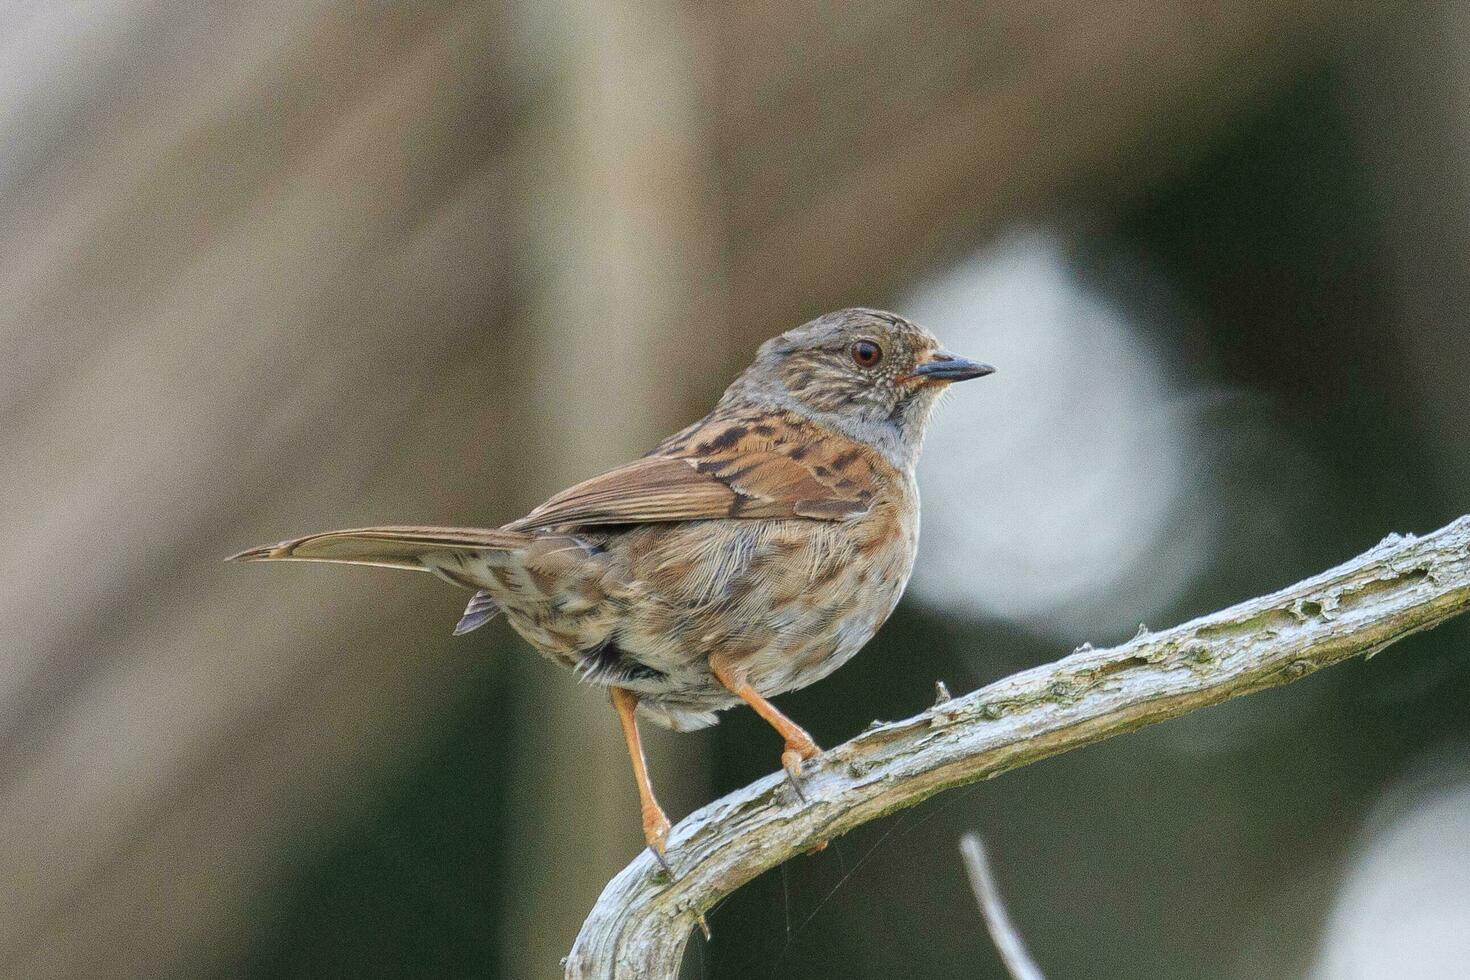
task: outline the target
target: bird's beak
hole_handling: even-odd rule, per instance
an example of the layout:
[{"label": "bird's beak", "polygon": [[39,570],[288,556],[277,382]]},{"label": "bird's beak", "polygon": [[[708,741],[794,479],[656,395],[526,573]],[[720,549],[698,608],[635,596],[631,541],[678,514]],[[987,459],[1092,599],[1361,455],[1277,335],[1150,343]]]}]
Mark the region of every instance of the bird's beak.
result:
[{"label": "bird's beak", "polygon": [[921,381],[949,383],[977,378],[992,374],[996,370],[992,366],[967,359],[943,350],[933,352],[929,359],[916,366],[911,376]]}]

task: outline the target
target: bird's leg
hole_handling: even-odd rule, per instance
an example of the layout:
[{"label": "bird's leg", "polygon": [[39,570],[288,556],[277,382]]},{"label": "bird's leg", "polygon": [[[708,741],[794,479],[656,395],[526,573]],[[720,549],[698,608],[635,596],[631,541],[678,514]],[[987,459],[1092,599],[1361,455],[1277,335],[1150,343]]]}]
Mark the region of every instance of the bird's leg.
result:
[{"label": "bird's leg", "polygon": [[798,795],[802,795],[798,781],[802,771],[802,761],[816,758],[822,750],[806,731],[786,716],[753,688],[738,670],[731,670],[717,654],[710,657],[710,669],[719,683],[748,704],[784,738],[786,744],[781,756],[781,762],[797,789]]},{"label": "bird's leg", "polygon": [[633,692],[624,688],[610,687],[611,699],[618,714],[630,756],[639,795],[643,831],[648,846],[665,870],[673,873],[666,857],[666,841],[671,828],[670,822],[654,795],[635,715],[639,697]]}]

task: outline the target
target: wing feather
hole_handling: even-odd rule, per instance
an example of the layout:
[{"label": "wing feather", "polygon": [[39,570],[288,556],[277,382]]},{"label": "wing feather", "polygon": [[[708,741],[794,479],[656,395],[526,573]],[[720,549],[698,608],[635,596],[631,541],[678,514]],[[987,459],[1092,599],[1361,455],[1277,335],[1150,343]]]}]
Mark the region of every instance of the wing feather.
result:
[{"label": "wing feather", "polygon": [[812,427],[798,432],[787,419],[779,426],[742,419],[712,420],[681,433],[676,444],[666,444],[653,454],[576,485],[556,495],[520,519],[505,526],[507,530],[524,531],[552,527],[610,525],[729,518],[800,518],[835,521],[865,512],[872,497],[878,464],[872,451],[842,437]]}]

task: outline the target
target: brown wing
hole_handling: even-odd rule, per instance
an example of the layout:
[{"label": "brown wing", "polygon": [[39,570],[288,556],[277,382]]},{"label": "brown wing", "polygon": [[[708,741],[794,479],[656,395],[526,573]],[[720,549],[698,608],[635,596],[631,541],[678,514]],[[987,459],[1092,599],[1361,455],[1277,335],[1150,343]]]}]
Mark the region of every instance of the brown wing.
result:
[{"label": "brown wing", "polygon": [[[802,518],[837,521],[865,511],[872,496],[876,467],[871,450],[814,427],[795,432],[787,419],[759,422],[739,418],[708,421],[679,435],[677,442],[664,444],[653,454],[563,491],[505,528],[518,531],[557,526],[627,524],[726,518]],[[847,472],[862,458],[862,473]],[[847,460],[842,468],[829,465]]]}]

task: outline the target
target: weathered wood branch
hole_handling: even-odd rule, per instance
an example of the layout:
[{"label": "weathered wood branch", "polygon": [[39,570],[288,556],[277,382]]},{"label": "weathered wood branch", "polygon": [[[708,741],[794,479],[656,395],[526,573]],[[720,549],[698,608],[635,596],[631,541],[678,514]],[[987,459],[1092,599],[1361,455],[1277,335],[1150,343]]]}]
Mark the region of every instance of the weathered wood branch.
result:
[{"label": "weathered wood branch", "polygon": [[1254,691],[1289,683],[1325,666],[1377,652],[1409,634],[1429,628],[1470,608],[1470,519],[1468,515],[1422,539],[1392,535],[1358,558],[1290,587],[1159,633],[1144,632],[1114,649],[1082,648],[1057,662],[1024,671],[905,720],[874,726],[817,759],[804,780],[805,802],[798,800],[782,775],[773,774],[708,805],[675,826],[668,850],[678,876],[672,881],[645,852],[610,881],[585,923],[566,962],[567,978],[674,978],[692,926],[703,912],[748,881],[790,857],[895,810],[913,805],[944,789],[999,775],[1022,765]]}]

